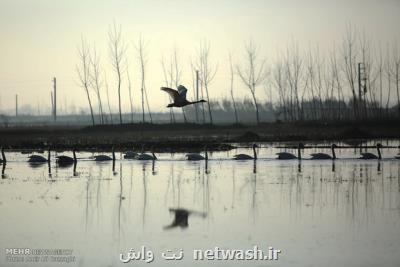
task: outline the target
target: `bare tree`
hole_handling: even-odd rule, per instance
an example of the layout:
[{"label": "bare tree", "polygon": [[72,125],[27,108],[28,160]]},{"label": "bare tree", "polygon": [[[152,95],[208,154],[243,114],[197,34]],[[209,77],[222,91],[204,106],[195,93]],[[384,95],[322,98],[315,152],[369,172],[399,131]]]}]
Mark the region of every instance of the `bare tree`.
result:
[{"label": "bare tree", "polygon": [[339,121],[342,117],[342,110],[341,101],[343,97],[343,93],[342,88],[341,78],[338,66],[336,52],[335,48],[334,48],[331,53],[330,58],[331,67],[332,71],[332,76],[333,74],[335,85],[336,83],[337,94],[338,106],[338,110],[337,119],[339,119]]},{"label": "bare tree", "polygon": [[[178,54],[176,46],[174,46],[172,60],[174,68],[173,74],[175,86],[177,89],[180,84],[182,73],[182,69],[181,71],[178,59]],[[182,107],[182,113],[184,120],[185,123],[187,123],[187,119],[185,111],[185,107]]]},{"label": "bare tree", "polygon": [[93,47],[93,49],[91,57],[91,64],[92,70],[90,74],[92,82],[92,86],[97,97],[98,102],[99,106],[99,110],[100,120],[101,124],[104,124],[104,116],[102,103],[101,96],[101,88],[103,84],[102,83],[100,76],[100,58],[95,47]]},{"label": "bare tree", "polygon": [[[173,85],[173,66],[171,61],[167,63],[164,57],[165,56],[162,56],[161,61],[162,68],[163,70],[164,82],[166,86],[171,88]],[[170,117],[170,123],[175,123],[175,116],[174,112],[172,108],[169,109]],[[171,95],[167,94],[170,101],[172,101]],[[168,67],[167,65],[168,63]]]},{"label": "bare tree", "polygon": [[356,92],[355,88],[355,84],[357,77],[357,66],[356,62],[357,54],[357,49],[355,41],[356,33],[354,29],[353,29],[350,24],[347,28],[346,35],[343,41],[342,48],[343,66],[343,70],[353,97],[353,111],[356,118],[358,117],[358,101]]},{"label": "bare tree", "polygon": [[78,54],[80,61],[80,62],[76,67],[76,71],[78,75],[79,81],[79,85],[85,90],[90,110],[92,122],[93,126],[95,123],[92,105],[89,90],[91,84],[90,75],[90,50],[88,45],[82,36],[81,40],[81,44],[78,48]]},{"label": "bare tree", "polygon": [[232,60],[232,55],[233,54],[229,53],[229,57],[230,71],[230,92],[233,106],[235,118],[235,123],[238,124],[239,122],[238,115],[235,98],[234,97],[234,70]]},{"label": "bare tree", "polygon": [[109,40],[109,47],[112,65],[117,76],[117,88],[118,96],[119,116],[119,120],[122,125],[122,118],[121,97],[121,91],[122,77],[123,69],[122,62],[124,57],[125,57],[127,46],[125,42],[122,37],[122,33],[121,26],[117,26],[114,21],[113,27],[109,29],[109,34],[108,32]]},{"label": "bare tree", "polygon": [[[170,60],[168,61],[165,60],[163,56],[162,60],[162,64],[164,76],[164,80],[167,86],[169,87],[173,87],[177,88],[180,84],[182,75],[182,70],[181,70],[178,58],[178,54],[176,46],[175,46],[170,56]],[[182,107],[182,113],[184,120],[185,124],[187,121],[187,119],[184,107]],[[171,107],[170,111],[171,117],[175,123],[175,121],[174,114]],[[171,97],[169,96],[169,97],[171,101]]]},{"label": "bare tree", "polygon": [[395,43],[393,47],[392,64],[392,74],[394,81],[397,94],[397,107],[399,115],[400,115],[400,87],[399,89],[400,83],[400,54],[398,50],[398,47]]},{"label": "bare tree", "polygon": [[261,84],[265,79],[267,75],[265,63],[266,62],[265,58],[259,61],[258,54],[258,50],[255,46],[251,40],[245,47],[246,64],[247,66],[243,68],[237,67],[237,72],[243,83],[246,85],[250,92],[253,100],[256,112],[256,116],[257,124],[261,123],[260,122],[259,113],[259,108],[256,96],[256,90],[257,86]]},{"label": "bare tree", "polygon": [[150,107],[147,95],[146,86],[145,81],[146,83],[145,69],[147,61],[145,48],[146,50],[146,45],[141,35],[138,41],[138,43],[136,47],[138,55],[140,61],[141,77],[141,94],[142,114],[142,122],[145,123],[145,100],[146,102],[148,111],[150,119],[151,124],[152,122],[152,117],[150,109]]},{"label": "bare tree", "polygon": [[283,114],[284,120],[287,121],[288,119],[289,113],[287,109],[288,105],[287,100],[287,88],[286,79],[284,73],[284,67],[283,63],[281,59],[279,59],[276,64],[275,68],[273,70],[273,74],[272,81],[273,79],[273,84],[277,91],[279,96],[279,105],[280,109]]},{"label": "bare tree", "polygon": [[198,68],[200,71],[200,75],[201,85],[204,86],[205,92],[206,90],[207,103],[209,115],[210,124],[213,124],[212,110],[210,102],[209,91],[209,87],[213,80],[216,74],[217,70],[217,65],[213,66],[213,65],[210,61],[210,44],[205,41],[204,42],[200,44],[199,53],[199,57]]},{"label": "bare tree", "polygon": [[391,92],[392,86],[391,88],[392,82],[392,71],[393,73],[391,62],[389,51],[389,44],[387,50],[386,65],[387,83],[388,88],[386,106],[386,112],[388,117],[390,114],[389,110],[389,106],[391,98]]},{"label": "bare tree", "polygon": [[127,62],[126,66],[127,64],[126,72],[128,83],[129,99],[130,103],[131,123],[135,122],[134,121],[134,119],[133,112],[134,114],[133,106],[132,91],[131,78],[130,80],[129,67]]},{"label": "bare tree", "polygon": [[110,101],[109,92],[109,88],[106,75],[104,72],[104,79],[106,91],[107,101],[109,113],[111,124],[113,124],[113,120],[111,108]]}]

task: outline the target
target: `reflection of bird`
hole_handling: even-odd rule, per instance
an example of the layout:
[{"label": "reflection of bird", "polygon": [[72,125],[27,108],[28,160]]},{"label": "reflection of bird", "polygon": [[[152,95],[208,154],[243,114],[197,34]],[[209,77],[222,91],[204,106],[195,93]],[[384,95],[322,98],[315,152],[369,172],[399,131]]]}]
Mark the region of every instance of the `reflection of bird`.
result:
[{"label": "reflection of bird", "polygon": [[124,158],[125,159],[135,159],[139,154],[133,151],[127,151],[126,153],[125,151]]},{"label": "reflection of bird", "polygon": [[40,155],[33,155],[29,156],[29,158],[28,162],[31,163],[41,163],[50,162],[50,156],[51,158],[50,152],[50,148],[48,151],[48,155],[47,159],[44,157]]},{"label": "reflection of bird", "polygon": [[373,159],[381,159],[382,157],[381,158],[381,153],[380,149],[382,146],[379,142],[376,146],[378,154],[379,155],[376,155],[372,153],[361,153],[361,155],[360,159],[370,160]]},{"label": "reflection of bird", "polygon": [[113,146],[112,151],[112,157],[103,154],[101,155],[94,156],[94,160],[99,162],[104,161],[115,161],[115,151]]},{"label": "reflection of bird", "polygon": [[233,156],[233,159],[238,160],[248,160],[252,159],[256,160],[257,158],[256,147],[259,147],[255,144],[253,144],[253,157],[249,155],[245,154],[238,154]]},{"label": "reflection of bird", "polygon": [[157,160],[157,157],[155,156],[153,146],[151,149],[151,155],[144,153],[139,154],[136,158],[138,160]]},{"label": "reflection of bird", "polygon": [[304,148],[304,145],[301,143],[300,143],[297,148],[298,156],[295,156],[294,154],[286,152],[280,152],[275,154],[279,156],[278,157],[277,159],[282,160],[297,159],[301,159],[301,148]]},{"label": "reflection of bird", "polygon": [[161,87],[161,91],[162,90],[168,93],[171,97],[173,101],[173,103],[168,104],[167,107],[182,107],[193,104],[204,102],[207,102],[204,100],[194,101],[192,102],[187,100],[186,97],[187,90],[183,85],[179,85],[177,89],[179,90],[175,90],[167,87]]},{"label": "reflection of bird", "polygon": [[76,154],[76,150],[74,148],[73,150],[73,157],[65,156],[66,155],[57,156],[56,159],[56,163],[62,166],[71,165],[76,162],[77,162]]},{"label": "reflection of bird", "polygon": [[331,146],[332,156],[328,154],[324,153],[315,153],[310,155],[312,156],[311,159],[314,160],[321,160],[336,159],[336,156],[335,149],[337,146],[336,144],[332,144]]},{"label": "reflection of bird", "polygon": [[193,214],[194,215],[198,215],[204,218],[205,216],[206,218],[206,213],[202,212],[186,210],[186,209],[179,208],[175,209],[176,208],[170,208],[169,211],[175,213],[174,219],[172,223],[169,225],[164,227],[164,229],[169,229],[174,228],[180,226],[178,227],[184,228],[188,227],[188,219],[189,215]]},{"label": "reflection of bird", "polygon": [[205,151],[205,156],[203,156],[197,153],[191,153],[185,155],[187,156],[185,156],[187,160],[192,161],[204,160],[208,160],[207,146],[206,148],[206,145],[204,149]]},{"label": "reflection of bird", "polygon": [[7,161],[4,151],[4,148],[1,148],[2,159],[1,157],[0,162],[1,163],[6,163]]}]

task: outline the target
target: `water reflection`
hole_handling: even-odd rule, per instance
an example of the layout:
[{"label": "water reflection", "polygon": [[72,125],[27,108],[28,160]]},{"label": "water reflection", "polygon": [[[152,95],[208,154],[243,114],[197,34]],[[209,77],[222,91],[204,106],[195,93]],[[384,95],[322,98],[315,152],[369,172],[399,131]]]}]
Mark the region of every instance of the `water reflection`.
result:
[{"label": "water reflection", "polygon": [[163,229],[168,230],[177,227],[183,228],[187,228],[189,226],[188,221],[189,215],[199,216],[205,218],[207,214],[204,212],[193,211],[185,209],[179,208],[170,208],[169,211],[174,214],[174,218],[173,222],[169,225],[163,227]]},{"label": "water reflection", "polygon": [[[93,161],[82,161],[67,168],[59,168],[55,163],[34,168],[25,163],[12,162],[3,165],[2,178],[6,178],[6,173],[13,178],[0,182],[0,233],[4,243],[34,245],[41,240],[43,246],[55,243],[81,252],[96,266],[118,266],[108,251],[117,251],[122,248],[145,244],[157,249],[168,248],[173,244],[179,248],[210,247],[220,244],[230,248],[238,248],[253,244],[278,244],[298,266],[323,265],[323,258],[338,253],[340,249],[357,250],[358,255],[369,255],[373,248],[384,252],[385,259],[396,261],[399,257],[387,247],[400,248],[400,241],[396,236],[400,228],[400,162],[395,160],[368,161],[339,159],[334,161],[305,160],[281,161],[266,159],[260,150],[260,159],[253,161],[215,160],[230,155],[225,152],[212,154],[213,160],[193,162],[179,161],[180,155],[159,155],[160,161],[126,161],[116,160],[114,164],[97,164]],[[29,227],[20,217],[21,212],[29,214]],[[310,251],[316,251],[312,261],[304,257]],[[381,258],[374,253],[375,260],[362,265],[374,265]],[[355,255],[345,254],[344,259],[359,260]],[[292,263],[284,259],[276,265],[288,266]],[[186,229],[184,236],[180,231],[164,231],[165,229]],[[165,264],[154,262],[155,266],[165,266]],[[46,179],[50,173],[53,179]]]},{"label": "water reflection", "polygon": [[7,175],[5,173],[6,168],[6,164],[4,161],[2,164],[2,176],[1,174],[2,179],[6,179],[7,177]]}]

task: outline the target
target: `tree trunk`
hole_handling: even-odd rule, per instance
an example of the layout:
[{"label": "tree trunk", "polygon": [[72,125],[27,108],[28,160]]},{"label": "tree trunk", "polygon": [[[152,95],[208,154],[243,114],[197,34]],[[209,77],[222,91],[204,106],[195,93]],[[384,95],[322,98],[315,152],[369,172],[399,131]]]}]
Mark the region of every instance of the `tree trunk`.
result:
[{"label": "tree trunk", "polygon": [[90,97],[88,88],[86,86],[85,88],[87,95],[89,105],[90,109],[91,116],[92,122],[93,127],[95,125],[94,114],[93,115],[93,110]]}]

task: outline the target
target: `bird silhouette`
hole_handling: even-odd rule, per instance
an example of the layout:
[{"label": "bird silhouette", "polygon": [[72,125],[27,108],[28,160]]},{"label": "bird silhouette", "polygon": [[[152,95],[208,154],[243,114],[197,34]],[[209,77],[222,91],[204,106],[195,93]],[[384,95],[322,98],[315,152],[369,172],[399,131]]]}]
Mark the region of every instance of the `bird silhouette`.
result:
[{"label": "bird silhouette", "polygon": [[299,159],[301,159],[301,148],[304,148],[304,145],[301,143],[300,143],[297,148],[298,156],[295,156],[294,154],[286,152],[280,152],[275,154],[279,156],[278,157],[277,159],[282,160]]},{"label": "bird silhouette", "polygon": [[112,157],[103,154],[101,155],[94,156],[94,160],[98,162],[107,161],[115,161],[115,151],[113,146],[112,151]]},{"label": "bird silhouette", "polygon": [[44,157],[40,155],[33,155],[29,156],[28,162],[31,163],[43,163],[50,162],[51,152],[49,148],[48,151],[48,155],[47,159]]},{"label": "bird silhouette", "polygon": [[256,148],[259,147],[255,144],[254,143],[252,147],[253,149],[253,156],[252,156],[245,154],[238,154],[233,156],[233,159],[238,160],[249,160],[253,159],[256,160],[257,158]]},{"label": "bird silhouette", "polygon": [[127,150],[124,154],[124,159],[134,159],[138,157],[136,156],[140,155],[132,150],[128,151]]},{"label": "bird silhouette", "polygon": [[379,142],[376,146],[378,154],[379,155],[376,155],[372,153],[367,152],[365,153],[361,153],[361,155],[360,159],[368,160],[375,159],[382,159],[381,153],[380,149],[382,146]]},{"label": "bird silhouette", "polygon": [[[154,149],[155,148],[151,147],[151,155],[146,153],[142,153],[138,155],[137,155],[136,159],[139,160],[157,160],[157,158],[155,154],[154,153]],[[143,147],[142,150],[143,152]]]},{"label": "bird silhouette", "polygon": [[328,154],[324,153],[317,153],[311,154],[311,159],[314,160],[321,160],[336,159],[336,156],[335,149],[337,146],[336,144],[332,144],[331,146],[332,156]]},{"label": "bird silhouette", "polygon": [[161,87],[161,91],[162,90],[168,93],[171,97],[173,101],[173,103],[168,104],[167,107],[182,107],[193,104],[204,102],[206,102],[205,100],[191,101],[186,100],[187,88],[182,85],[179,85],[177,89],[177,90],[166,87]]},{"label": "bird silhouette", "polygon": [[207,214],[203,212],[193,211],[181,208],[170,208],[169,211],[174,214],[174,218],[173,222],[169,225],[165,226],[164,229],[171,229],[177,227],[186,228],[189,226],[188,221],[189,215],[194,214],[192,215],[197,215],[202,217],[205,218]]},{"label": "bird silhouette", "polygon": [[59,166],[63,167],[64,166],[69,166],[77,162],[76,154],[76,150],[74,148],[73,150],[73,157],[63,155],[59,156],[56,157],[56,162]]},{"label": "bird silhouette", "polygon": [[206,148],[206,145],[204,149],[205,153],[205,156],[203,156],[197,153],[190,153],[185,155],[186,159],[189,161],[207,160],[208,160],[207,146]]}]

